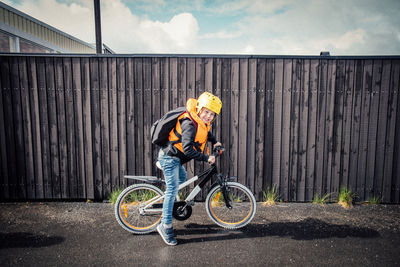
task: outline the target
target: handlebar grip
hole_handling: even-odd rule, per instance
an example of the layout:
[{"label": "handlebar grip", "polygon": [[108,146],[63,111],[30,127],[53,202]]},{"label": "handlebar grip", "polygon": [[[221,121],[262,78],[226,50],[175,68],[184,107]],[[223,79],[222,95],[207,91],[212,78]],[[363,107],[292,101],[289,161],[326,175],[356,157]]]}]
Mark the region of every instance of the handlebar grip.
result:
[{"label": "handlebar grip", "polygon": [[213,151],[213,155],[216,157],[220,156],[225,150],[222,146],[218,146],[214,148]]}]

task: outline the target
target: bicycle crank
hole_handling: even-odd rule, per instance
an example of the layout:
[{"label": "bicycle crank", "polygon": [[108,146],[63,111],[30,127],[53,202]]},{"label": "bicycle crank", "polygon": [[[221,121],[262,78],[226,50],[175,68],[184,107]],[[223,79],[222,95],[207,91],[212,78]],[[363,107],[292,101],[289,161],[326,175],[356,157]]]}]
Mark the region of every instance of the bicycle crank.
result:
[{"label": "bicycle crank", "polygon": [[192,207],[189,205],[184,201],[179,201],[174,203],[173,213],[173,217],[178,220],[182,221],[187,219],[191,216],[192,212]]}]

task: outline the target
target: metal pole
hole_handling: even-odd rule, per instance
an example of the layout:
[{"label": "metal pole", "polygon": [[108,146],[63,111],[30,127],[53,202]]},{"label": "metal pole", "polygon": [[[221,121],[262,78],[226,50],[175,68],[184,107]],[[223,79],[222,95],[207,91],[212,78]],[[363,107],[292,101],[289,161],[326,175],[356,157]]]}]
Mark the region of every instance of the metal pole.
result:
[{"label": "metal pole", "polygon": [[101,28],[101,24],[100,5],[100,0],[94,0],[94,6],[95,20],[95,24],[96,42],[96,53],[98,54],[102,54],[102,43]]}]

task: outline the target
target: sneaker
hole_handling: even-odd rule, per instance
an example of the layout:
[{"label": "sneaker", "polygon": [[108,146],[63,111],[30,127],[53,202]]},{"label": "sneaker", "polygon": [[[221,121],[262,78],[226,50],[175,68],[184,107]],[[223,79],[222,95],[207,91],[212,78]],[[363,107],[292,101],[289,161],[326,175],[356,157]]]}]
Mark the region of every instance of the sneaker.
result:
[{"label": "sneaker", "polygon": [[177,240],[176,240],[174,235],[173,228],[165,228],[162,222],[157,226],[157,230],[159,234],[160,234],[164,241],[167,245],[171,245],[172,246],[177,245]]}]

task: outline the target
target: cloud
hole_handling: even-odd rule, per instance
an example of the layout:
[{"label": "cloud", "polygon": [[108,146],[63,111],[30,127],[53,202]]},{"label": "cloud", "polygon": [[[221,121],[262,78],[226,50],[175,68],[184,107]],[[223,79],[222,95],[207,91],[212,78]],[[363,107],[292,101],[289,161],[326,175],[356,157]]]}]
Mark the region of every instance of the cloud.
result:
[{"label": "cloud", "polygon": [[191,13],[183,13],[174,16],[169,22],[161,23],[163,22],[149,20],[141,21],[139,25],[139,36],[150,46],[152,51],[157,52],[187,52],[196,45],[198,32],[198,25],[197,21]]},{"label": "cloud", "polygon": [[225,30],[223,30],[218,32],[212,33],[207,33],[200,36],[198,37],[201,39],[230,39],[239,37],[243,34],[240,32],[229,32]]},{"label": "cloud", "polygon": [[[397,12],[400,8],[400,1],[396,0],[377,1],[373,0],[337,0],[333,1],[307,0],[278,0],[274,1],[256,0],[218,0],[212,1],[196,0],[190,1],[174,0],[111,0],[101,1],[102,29],[103,42],[118,53],[185,53],[228,54],[244,53],[261,54],[286,54],[319,55],[320,50],[328,50],[333,55],[361,55],[400,54],[400,17]],[[93,7],[93,0],[64,0],[60,3],[55,0],[21,0],[10,5],[40,20],[89,43],[95,43]]]},{"label": "cloud", "polygon": [[[119,53],[169,53],[188,52],[196,45],[199,27],[196,18],[190,13],[175,14],[168,22],[153,21],[145,17],[139,17],[133,14],[127,6],[120,0],[101,1],[101,15],[102,35],[103,43],[107,44],[110,48]],[[87,0],[82,0],[71,2],[60,3],[55,0],[38,0],[32,1],[24,0],[17,4],[13,4],[14,7],[31,16],[84,41],[90,43],[95,43],[94,16],[93,5],[93,1]]]}]

